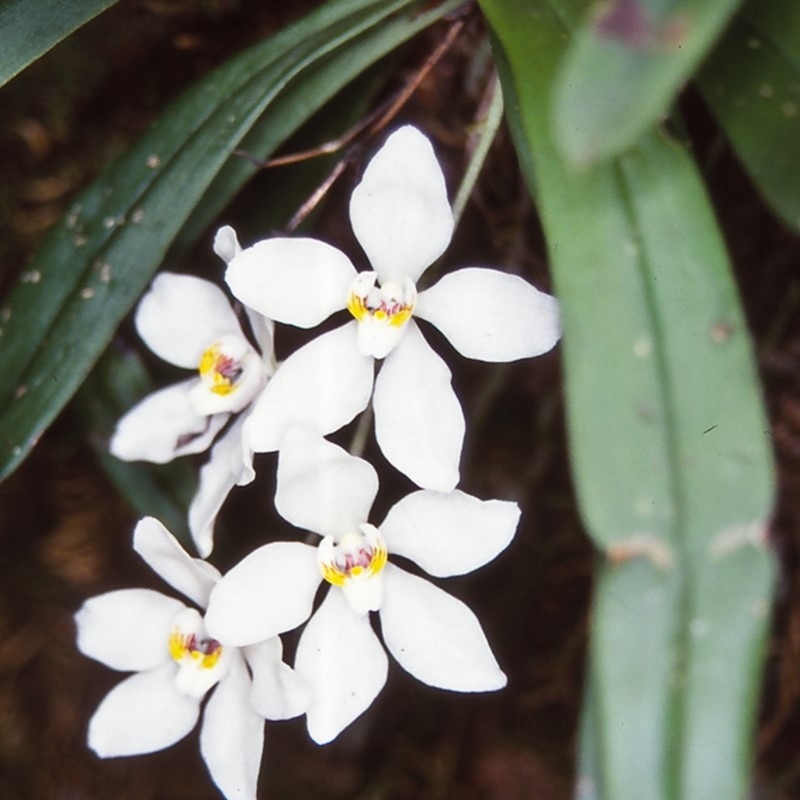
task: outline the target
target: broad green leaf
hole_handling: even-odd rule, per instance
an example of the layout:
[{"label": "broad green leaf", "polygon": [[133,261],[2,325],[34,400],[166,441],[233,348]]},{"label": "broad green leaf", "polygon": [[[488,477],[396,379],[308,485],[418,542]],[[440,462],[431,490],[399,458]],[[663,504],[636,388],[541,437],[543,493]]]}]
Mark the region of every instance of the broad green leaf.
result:
[{"label": "broad green leaf", "polygon": [[[482,6],[493,29],[513,133],[541,215],[564,319],[564,354],[571,461],[580,507],[587,529],[607,557],[597,577],[589,668],[591,712],[584,715],[596,796],[624,800],[696,800],[744,796],[749,775],[752,726],[774,566],[762,535],[774,494],[771,455],[749,340],[724,248],[702,184],[689,154],[662,135],[651,131],[620,159],[580,171],[569,168],[553,135],[552,112],[559,64],[571,38],[578,4],[554,1],[532,7],[521,0],[483,0]],[[742,590],[742,570],[751,571],[752,583]]]},{"label": "broad green leaf", "polygon": [[0,5],[0,87],[64,38],[109,7],[115,4],[116,0],[32,0],[1,0]]},{"label": "broad green leaf", "polygon": [[4,368],[0,378],[0,401],[6,411],[0,421],[0,478],[5,477],[28,452],[48,424],[80,384],[121,320],[147,283],[169,245],[232,152],[266,110],[304,70],[322,62],[334,52],[347,52],[358,44],[361,35],[416,4],[407,0],[336,0],[221,67],[177,101],[147,135],[80,196],[62,224],[52,232],[0,311],[0,333],[4,350]]},{"label": "broad green leaf", "polygon": [[757,187],[776,212],[795,230],[800,229],[800,194],[797,190],[796,176],[800,175],[800,5],[792,0],[776,0],[770,3],[750,2],[734,20],[707,62],[696,77],[704,98]]},{"label": "broad green leaf", "polygon": [[610,0],[592,5],[564,56],[555,79],[553,122],[557,146],[571,163],[584,165],[616,155],[632,145],[651,126],[665,117],[676,93],[691,76],[739,4],[739,0]]}]

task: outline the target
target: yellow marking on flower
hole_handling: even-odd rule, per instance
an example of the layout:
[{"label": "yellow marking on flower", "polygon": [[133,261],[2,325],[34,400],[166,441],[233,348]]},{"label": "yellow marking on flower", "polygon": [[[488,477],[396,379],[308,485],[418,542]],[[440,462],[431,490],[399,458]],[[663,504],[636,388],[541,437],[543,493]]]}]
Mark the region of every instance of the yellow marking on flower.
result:
[{"label": "yellow marking on flower", "polygon": [[404,303],[398,300],[381,297],[379,303],[373,306],[368,304],[367,298],[352,291],[348,297],[347,307],[353,317],[360,322],[369,317],[375,320],[397,327],[402,327],[412,316],[414,307],[413,303]]},{"label": "yellow marking on flower", "polygon": [[194,663],[202,669],[211,669],[216,666],[223,652],[223,647],[219,642],[212,638],[200,639],[194,633],[186,634],[176,630],[169,637],[169,652],[174,661],[178,663],[184,663],[188,660]]},{"label": "yellow marking on flower", "polygon": [[320,568],[324,579],[329,583],[336,586],[343,587],[353,578],[371,578],[379,574],[387,564],[388,556],[386,548],[380,543],[371,544],[362,538],[360,544],[356,547],[346,547],[337,552],[332,561],[320,561]]},{"label": "yellow marking on flower", "polygon": [[223,352],[218,344],[214,344],[203,352],[199,366],[199,374],[211,392],[221,395],[228,395],[237,388],[237,383],[243,371],[240,363]]},{"label": "yellow marking on flower", "polygon": [[366,306],[362,297],[354,293],[351,293],[348,298],[347,307],[351,314],[356,320],[361,321],[368,315],[368,312]]}]

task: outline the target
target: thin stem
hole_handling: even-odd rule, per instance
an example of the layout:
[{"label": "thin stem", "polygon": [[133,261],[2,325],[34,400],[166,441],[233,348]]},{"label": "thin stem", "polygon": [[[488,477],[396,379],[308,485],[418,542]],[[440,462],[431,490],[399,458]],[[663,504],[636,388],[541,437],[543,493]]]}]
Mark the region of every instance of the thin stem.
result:
[{"label": "thin stem", "polygon": [[391,121],[408,101],[427,75],[449,48],[465,24],[463,19],[457,19],[450,26],[444,38],[397,95],[379,106],[340,137],[303,151],[273,158],[263,161],[244,151],[235,150],[234,153],[251,161],[254,165],[265,168],[294,164],[313,158],[338,152],[355,140],[363,131],[368,130],[371,135],[377,133]]},{"label": "thin stem", "polygon": [[351,455],[358,457],[362,455],[366,446],[367,440],[372,423],[373,415],[373,410],[371,402],[360,416],[360,417],[350,445],[349,451]]},{"label": "thin stem", "polygon": [[503,99],[502,90],[497,75],[493,73],[480,104],[474,128],[478,131],[478,141],[474,144],[466,170],[453,202],[454,225],[457,225],[473,190],[503,118]]}]

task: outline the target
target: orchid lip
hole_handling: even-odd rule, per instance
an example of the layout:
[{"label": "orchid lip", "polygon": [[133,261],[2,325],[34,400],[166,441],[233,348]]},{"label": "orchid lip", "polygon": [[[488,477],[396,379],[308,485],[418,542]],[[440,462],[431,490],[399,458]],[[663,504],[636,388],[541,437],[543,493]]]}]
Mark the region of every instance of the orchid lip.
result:
[{"label": "orchid lip", "polygon": [[231,343],[222,341],[214,343],[203,352],[197,369],[203,382],[210,392],[221,395],[227,395],[237,389],[245,369],[243,362],[247,352],[240,352],[243,348],[239,342]]},{"label": "orchid lip", "polygon": [[368,317],[392,326],[399,327],[407,323],[412,315],[416,302],[417,291],[413,282],[407,276],[401,284],[394,281],[388,281],[379,285],[377,272],[363,272],[356,277],[351,286],[348,298],[347,307],[351,314],[360,322]]},{"label": "orchid lip", "polygon": [[358,346],[362,353],[378,358],[383,358],[396,347],[406,330],[416,305],[417,294],[416,285],[406,276],[401,283],[393,281],[380,282],[377,272],[362,272],[357,275],[350,288],[347,301],[347,308],[358,323]]},{"label": "orchid lip", "polygon": [[189,397],[197,414],[207,414],[241,411],[250,403],[269,378],[269,367],[257,352],[244,337],[231,335],[222,337],[207,347],[201,355],[198,366],[199,382]]},{"label": "orchid lip", "polygon": [[167,643],[170,656],[178,668],[175,679],[176,688],[182,693],[200,698],[228,672],[232,650],[207,634],[203,619],[196,610],[188,608],[181,611],[175,618]]},{"label": "orchid lip", "polygon": [[359,530],[343,535],[337,543],[332,536],[325,537],[319,545],[318,554],[320,570],[326,582],[343,590],[350,606],[358,615],[379,609],[382,601],[383,591],[382,572],[387,562],[388,552],[382,536],[374,526],[365,523],[360,525]]}]

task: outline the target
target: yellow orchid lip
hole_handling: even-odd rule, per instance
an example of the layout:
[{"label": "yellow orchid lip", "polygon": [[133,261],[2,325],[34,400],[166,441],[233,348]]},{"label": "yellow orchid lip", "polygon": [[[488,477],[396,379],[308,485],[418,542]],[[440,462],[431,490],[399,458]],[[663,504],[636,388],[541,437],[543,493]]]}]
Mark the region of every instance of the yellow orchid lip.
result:
[{"label": "yellow orchid lip", "polygon": [[413,313],[413,305],[404,304],[396,301],[388,303],[382,300],[378,306],[368,306],[366,298],[352,292],[348,298],[347,307],[354,318],[359,321],[363,321],[368,317],[396,327],[404,325],[411,317]]},{"label": "yellow orchid lip", "polygon": [[390,281],[379,285],[377,273],[372,272],[359,274],[351,287],[347,302],[347,307],[353,317],[360,322],[369,319],[396,327],[402,327],[412,317],[416,301],[416,288],[410,280],[406,279],[403,285]]},{"label": "yellow orchid lip", "polygon": [[185,663],[192,663],[202,669],[213,669],[219,661],[223,651],[223,647],[216,639],[199,637],[194,633],[184,633],[179,630],[174,630],[170,636],[168,645],[170,654],[174,661],[180,664]]},{"label": "yellow orchid lip", "polygon": [[379,574],[387,564],[388,552],[381,536],[373,526],[363,525],[362,532],[349,534],[343,537],[338,544],[328,541],[321,550],[319,564],[323,577],[328,583],[343,588],[353,580],[372,578]]},{"label": "yellow orchid lip", "polygon": [[199,374],[211,392],[221,395],[227,395],[235,390],[244,370],[240,361],[222,351],[220,344],[216,343],[204,351],[201,357],[199,365]]}]

